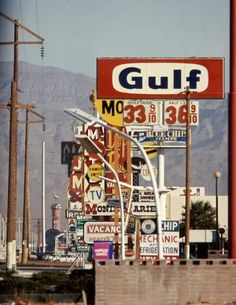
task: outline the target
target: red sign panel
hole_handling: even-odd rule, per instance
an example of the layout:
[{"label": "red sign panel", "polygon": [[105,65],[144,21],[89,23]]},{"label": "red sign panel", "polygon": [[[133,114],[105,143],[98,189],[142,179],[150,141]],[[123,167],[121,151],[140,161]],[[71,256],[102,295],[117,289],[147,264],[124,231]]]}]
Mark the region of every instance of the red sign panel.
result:
[{"label": "red sign panel", "polygon": [[191,99],[219,99],[224,98],[224,62],[223,58],[97,58],[97,98],[122,98],[135,99],[139,98],[144,99],[181,99],[185,98],[186,87],[189,87]]}]

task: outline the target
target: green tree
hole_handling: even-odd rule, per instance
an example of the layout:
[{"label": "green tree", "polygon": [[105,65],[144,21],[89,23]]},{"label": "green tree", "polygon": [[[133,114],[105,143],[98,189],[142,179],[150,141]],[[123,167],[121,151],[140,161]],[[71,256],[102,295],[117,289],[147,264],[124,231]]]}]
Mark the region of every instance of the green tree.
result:
[{"label": "green tree", "polygon": [[[209,201],[203,202],[205,201],[199,200],[195,202],[191,202],[190,211],[190,229],[215,229],[216,225],[216,208],[212,207]],[[180,225],[180,237],[184,236],[185,224],[185,217],[186,213],[184,212],[182,214],[183,216],[183,220]]]}]

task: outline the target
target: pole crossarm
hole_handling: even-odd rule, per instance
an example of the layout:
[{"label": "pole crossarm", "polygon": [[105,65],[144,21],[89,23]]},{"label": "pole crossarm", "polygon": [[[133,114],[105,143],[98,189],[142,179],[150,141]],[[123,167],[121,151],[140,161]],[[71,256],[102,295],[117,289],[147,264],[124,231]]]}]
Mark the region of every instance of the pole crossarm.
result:
[{"label": "pole crossarm", "polygon": [[[23,108],[30,112],[36,116],[40,118],[40,120],[26,120],[28,121],[24,120],[25,121],[18,120],[18,123],[22,124],[27,123],[41,123],[45,121],[45,118],[41,115],[35,111],[34,111],[31,109],[32,107],[27,108],[28,107],[21,107]],[[34,106],[33,106],[34,109],[36,107]],[[31,106],[30,104],[29,106]]]},{"label": "pole crossarm", "polygon": [[20,41],[16,42],[12,41],[7,41],[5,42],[0,42],[0,45],[15,45],[30,44],[42,44],[42,42],[40,41]]},{"label": "pole crossarm", "polygon": [[5,109],[9,110],[9,109],[11,105],[9,104],[0,104],[0,109]]},{"label": "pole crossarm", "polygon": [[[26,104],[16,103],[16,108],[21,109],[25,109],[30,111],[32,112],[34,112],[30,109],[35,108],[35,105],[31,104]],[[11,107],[11,103],[7,103],[9,104],[0,104],[0,109],[9,109]],[[39,115],[38,115],[38,116],[42,117]]]},{"label": "pole crossarm", "polygon": [[33,36],[39,39],[41,41],[33,42],[19,42],[21,41],[16,42],[12,41],[14,42],[0,42],[0,44],[14,44],[31,43],[43,43],[44,39],[20,23],[18,21],[11,18],[2,12],[0,10],[0,16],[1,16],[14,24],[15,24],[19,27],[23,29]]}]

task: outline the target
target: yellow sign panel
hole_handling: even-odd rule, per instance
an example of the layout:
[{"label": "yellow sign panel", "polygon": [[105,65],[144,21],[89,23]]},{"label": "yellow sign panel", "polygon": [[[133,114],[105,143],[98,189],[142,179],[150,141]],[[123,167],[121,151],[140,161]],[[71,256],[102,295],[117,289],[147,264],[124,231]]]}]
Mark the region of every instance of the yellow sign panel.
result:
[{"label": "yellow sign panel", "polygon": [[143,142],[142,144],[149,158],[152,158],[157,157],[158,153],[158,149],[155,146],[155,142],[147,141]]},{"label": "yellow sign panel", "polygon": [[90,180],[95,181],[99,181],[102,179],[98,177],[100,176],[104,176],[105,171],[103,166],[100,164],[93,164],[89,166],[88,172],[88,176]]},{"label": "yellow sign panel", "polygon": [[101,119],[102,119],[108,123],[115,126],[119,126],[122,127],[123,125],[123,100],[111,99],[113,100],[95,99],[95,106],[99,115],[100,115]]}]

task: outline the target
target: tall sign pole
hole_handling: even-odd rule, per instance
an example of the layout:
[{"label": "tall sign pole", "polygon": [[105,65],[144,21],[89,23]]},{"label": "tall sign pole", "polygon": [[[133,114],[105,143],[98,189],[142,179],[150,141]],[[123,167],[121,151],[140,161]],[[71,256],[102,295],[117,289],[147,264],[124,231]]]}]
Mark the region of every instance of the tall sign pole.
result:
[{"label": "tall sign pole", "polygon": [[236,27],[236,0],[231,0],[230,3],[230,66],[230,83],[229,106],[229,162],[229,207],[228,211],[229,215],[229,258],[236,258],[236,186],[236,124]]},{"label": "tall sign pole", "polygon": [[186,95],[186,178],[185,207],[185,248],[184,255],[185,259],[189,259],[190,257],[190,244],[189,246],[190,238],[189,239],[190,231],[190,155],[191,151],[190,136],[190,92],[188,87],[187,86]]}]

